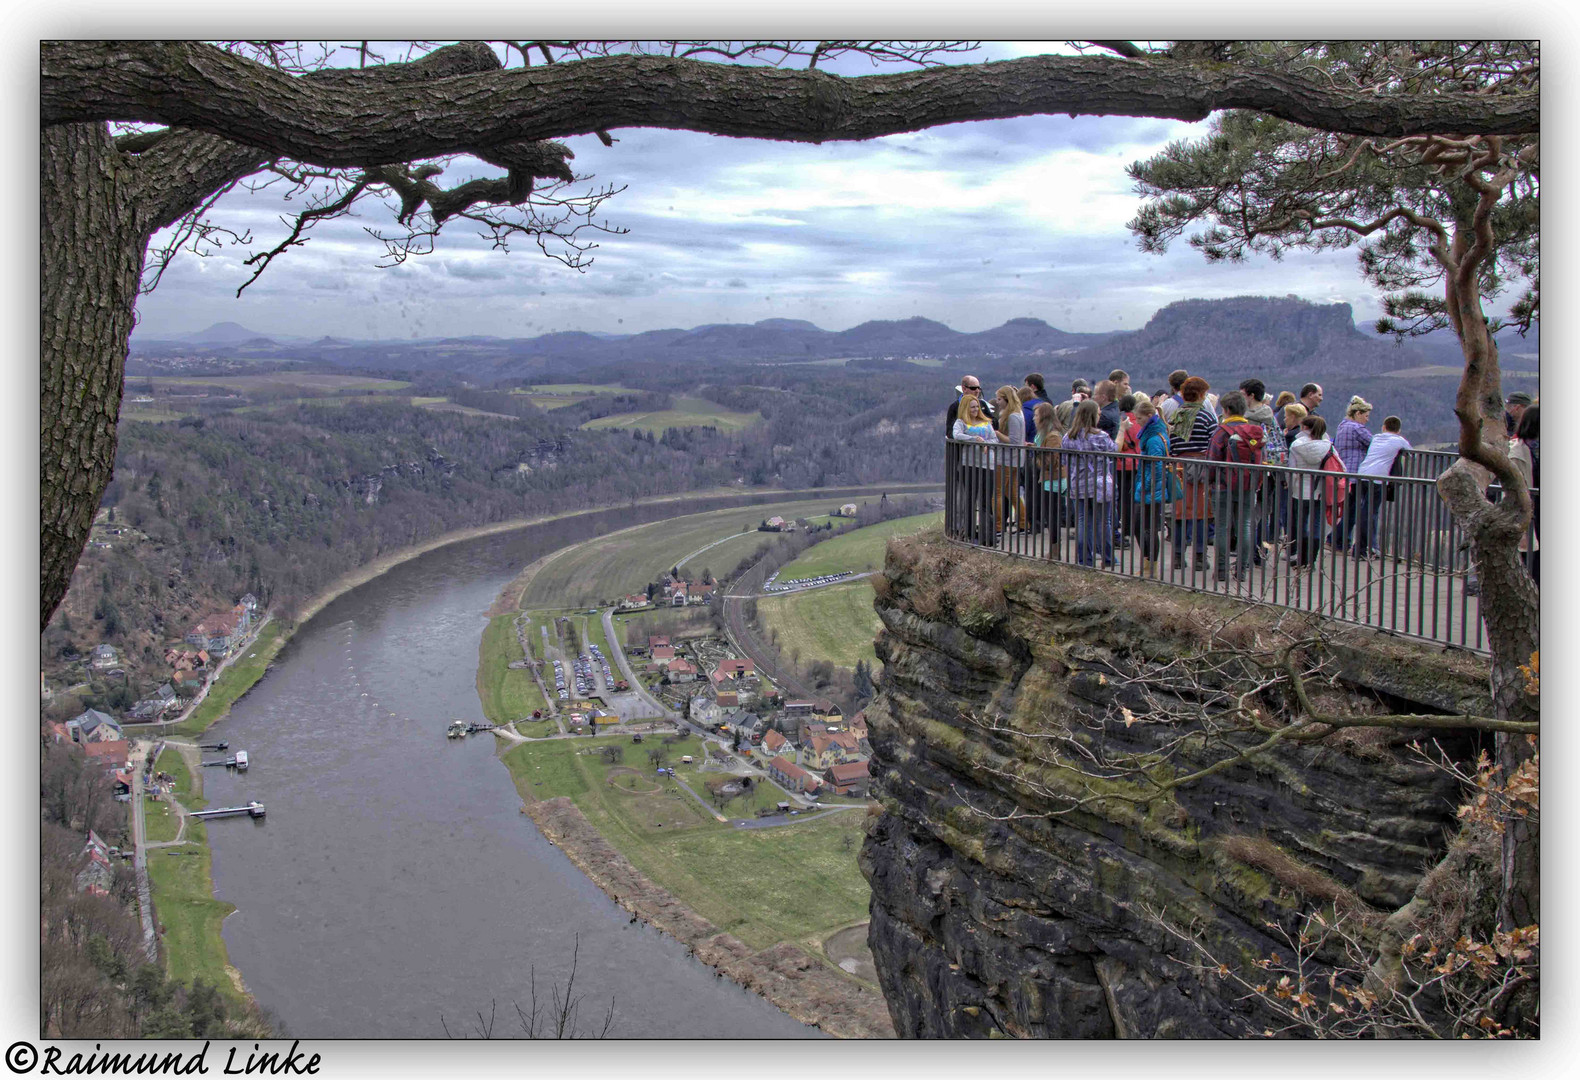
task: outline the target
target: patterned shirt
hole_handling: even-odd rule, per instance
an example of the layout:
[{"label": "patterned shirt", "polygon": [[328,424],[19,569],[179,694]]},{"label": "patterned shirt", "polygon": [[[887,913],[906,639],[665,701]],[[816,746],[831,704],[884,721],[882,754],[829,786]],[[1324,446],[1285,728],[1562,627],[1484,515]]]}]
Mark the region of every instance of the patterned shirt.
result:
[{"label": "patterned shirt", "polygon": [[1352,473],[1358,472],[1373,438],[1372,434],[1365,426],[1350,417],[1341,422],[1333,439],[1334,450],[1343,464],[1346,471]]}]

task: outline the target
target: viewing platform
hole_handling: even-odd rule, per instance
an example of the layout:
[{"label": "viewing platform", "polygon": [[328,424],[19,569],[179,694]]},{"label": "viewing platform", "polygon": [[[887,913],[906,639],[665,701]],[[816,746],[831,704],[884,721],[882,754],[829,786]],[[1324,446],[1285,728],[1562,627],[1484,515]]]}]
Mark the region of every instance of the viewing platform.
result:
[{"label": "viewing platform", "polygon": [[[1410,450],[1401,475],[1383,477],[1215,462],[1200,458],[1151,458],[1128,454],[947,441],[945,535],[956,542],[1026,558],[1085,565],[1099,572],[1158,581],[1181,588],[1282,607],[1484,654],[1489,649],[1465,533],[1436,492],[1435,479],[1458,458],[1453,452]],[[1241,579],[1238,552],[1220,568],[1214,542],[1223,509],[1252,518],[1255,558]],[[1151,510],[1133,497],[1137,468],[1167,475],[1166,493],[1183,497],[1153,502]],[[1043,490],[1043,478],[1063,478],[1065,493]],[[1357,540],[1363,512],[1370,538]],[[1528,529],[1527,548],[1536,547],[1535,522]],[[1144,535],[1150,528],[1158,538],[1152,547]],[[1079,498],[1106,491],[1108,499]]]}]

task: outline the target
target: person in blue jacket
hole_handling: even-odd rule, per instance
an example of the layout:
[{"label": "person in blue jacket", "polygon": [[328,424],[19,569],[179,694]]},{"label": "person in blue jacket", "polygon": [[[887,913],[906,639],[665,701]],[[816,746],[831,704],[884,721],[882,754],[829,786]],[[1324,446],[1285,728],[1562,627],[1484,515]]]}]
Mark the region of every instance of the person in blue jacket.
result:
[{"label": "person in blue jacket", "polygon": [[1164,460],[1145,460],[1149,458],[1167,459],[1169,449],[1168,430],[1155,405],[1144,396],[1138,395],[1133,413],[1141,427],[1136,439],[1142,459],[1136,466],[1134,485],[1134,519],[1141,550],[1143,576],[1154,576],[1161,549],[1161,532],[1165,508],[1172,500],[1169,467]]}]

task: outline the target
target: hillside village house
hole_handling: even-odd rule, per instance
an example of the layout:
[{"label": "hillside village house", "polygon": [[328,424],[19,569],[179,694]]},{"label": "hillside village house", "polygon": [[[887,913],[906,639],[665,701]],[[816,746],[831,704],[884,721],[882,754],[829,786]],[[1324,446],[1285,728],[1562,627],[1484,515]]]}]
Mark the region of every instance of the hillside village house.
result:
[{"label": "hillside village house", "polygon": [[115,874],[111,868],[107,845],[90,829],[88,841],[82,853],[82,864],[74,879],[75,888],[90,895],[107,896],[113,884]]},{"label": "hillside village house", "polygon": [[755,675],[755,663],[751,658],[737,659],[732,658],[721,661],[716,668],[715,675],[732,681]]},{"label": "hillside village house", "polygon": [[667,643],[667,639],[660,639],[665,641],[665,644],[651,647],[650,658],[653,662],[663,664],[677,659],[675,649]]},{"label": "hillside village house", "polygon": [[801,793],[813,792],[822,784],[818,778],[794,763],[782,757],[775,757],[767,768],[768,775],[788,790]]},{"label": "hillside village house", "polygon": [[762,736],[761,749],[763,755],[769,757],[775,757],[781,754],[794,753],[794,746],[779,731],[770,729]]},{"label": "hillside village house", "polygon": [[670,682],[688,682],[695,681],[697,676],[697,670],[695,666],[683,658],[678,658],[669,662],[665,669]]},{"label": "hillside village house", "polygon": [[719,707],[715,702],[704,696],[698,696],[691,699],[690,718],[692,722],[704,726],[712,726],[720,722],[722,718],[722,713]]},{"label": "hillside village house", "polygon": [[725,713],[731,713],[738,710],[740,706],[739,695],[733,691],[717,693],[716,701],[718,708]]},{"label": "hillside village house", "polygon": [[91,654],[91,666],[97,670],[106,670],[117,666],[119,662],[117,652],[113,646],[106,644],[101,644],[94,647]]},{"label": "hillside village house", "polygon": [[826,780],[839,796],[866,796],[870,782],[870,772],[866,759],[831,766],[825,773]]},{"label": "hillside village house", "polygon": [[130,747],[130,743],[124,739],[116,741],[107,741],[84,744],[84,750],[90,761],[100,765],[105,773],[112,773],[121,771],[127,768]]},{"label": "hillside village house", "polygon": [[858,742],[846,732],[834,734],[814,734],[805,741],[802,762],[809,767],[821,770],[859,758],[860,754]]},{"label": "hillside village house", "polygon": [[94,709],[90,709],[65,723],[65,728],[72,741],[86,744],[107,741],[116,741],[124,739],[124,734],[118,722],[109,715]]},{"label": "hillside village house", "polygon": [[228,612],[209,615],[197,624],[186,636],[186,642],[214,654],[225,653],[244,636],[245,628],[243,624],[245,611],[239,607]]},{"label": "hillside village house", "polygon": [[637,593],[622,597],[617,606],[617,610],[622,611],[638,610],[650,606],[651,602],[645,594]]}]

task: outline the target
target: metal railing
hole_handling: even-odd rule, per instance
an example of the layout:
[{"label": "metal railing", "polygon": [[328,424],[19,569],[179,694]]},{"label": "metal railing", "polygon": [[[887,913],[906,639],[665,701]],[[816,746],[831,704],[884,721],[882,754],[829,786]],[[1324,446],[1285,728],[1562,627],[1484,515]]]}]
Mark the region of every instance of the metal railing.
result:
[{"label": "metal railing", "polygon": [[[1479,652],[1488,651],[1466,534],[1436,492],[1435,478],[1457,455],[1418,451],[1405,475],[1386,477],[1217,462],[1198,457],[1154,458],[1133,454],[947,441],[945,531],[952,539],[1019,556],[1083,565],[1094,569],[1297,610]],[[1537,550],[1535,521],[1527,531],[1526,551]],[[1433,467],[1431,477],[1408,474]]]}]

